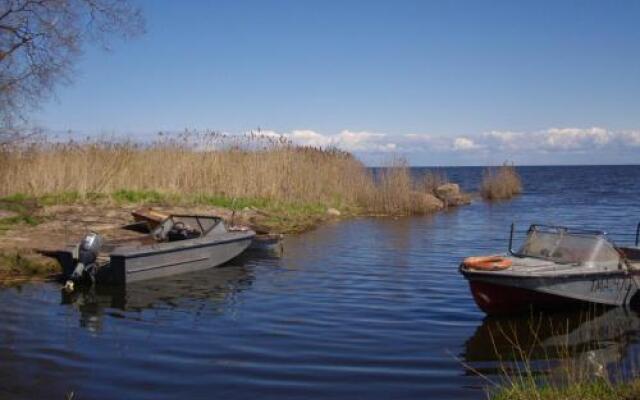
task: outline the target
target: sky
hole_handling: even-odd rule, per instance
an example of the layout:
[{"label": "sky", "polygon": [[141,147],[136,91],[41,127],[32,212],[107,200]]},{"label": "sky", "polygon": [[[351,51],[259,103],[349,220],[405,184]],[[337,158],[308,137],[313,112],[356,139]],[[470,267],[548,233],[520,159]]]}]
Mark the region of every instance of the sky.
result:
[{"label": "sky", "polygon": [[157,132],[211,129],[236,135],[259,129],[269,135],[283,135],[300,144],[340,147],[353,152],[370,165],[376,165],[393,156],[405,156],[412,165],[492,165],[508,160],[522,165],[551,164],[611,164],[640,162],[640,1],[376,1],[274,0],[198,1],[140,0],[147,23],[147,32],[136,40],[114,42],[111,51],[89,46],[77,64],[74,82],[59,88],[34,116],[35,123],[53,132],[70,131],[84,135],[122,135],[142,139]]}]

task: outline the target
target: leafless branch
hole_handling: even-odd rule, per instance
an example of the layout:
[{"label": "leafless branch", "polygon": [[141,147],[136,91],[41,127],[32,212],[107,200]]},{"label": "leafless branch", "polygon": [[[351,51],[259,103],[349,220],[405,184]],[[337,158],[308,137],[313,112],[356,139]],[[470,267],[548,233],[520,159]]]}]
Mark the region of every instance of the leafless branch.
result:
[{"label": "leafless branch", "polygon": [[27,114],[53,93],[58,84],[71,81],[74,63],[86,42],[97,43],[106,47],[114,37],[130,38],[144,32],[144,22],[140,10],[132,4],[130,0],[0,0],[0,144],[6,137],[15,137],[17,122],[26,120]]}]

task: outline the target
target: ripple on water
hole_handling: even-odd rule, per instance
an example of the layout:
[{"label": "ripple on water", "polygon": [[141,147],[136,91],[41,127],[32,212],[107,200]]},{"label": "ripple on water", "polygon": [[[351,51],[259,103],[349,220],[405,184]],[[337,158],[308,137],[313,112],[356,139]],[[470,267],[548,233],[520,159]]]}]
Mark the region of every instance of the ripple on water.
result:
[{"label": "ripple on water", "polygon": [[[463,368],[463,361],[491,375],[499,370],[493,345],[507,346],[506,339],[489,335],[508,323],[526,339],[529,316],[500,319],[488,318],[478,311],[456,267],[468,255],[505,251],[511,222],[523,229],[531,222],[551,222],[606,229],[616,234],[616,240],[628,240],[637,222],[640,167],[576,168],[521,168],[525,189],[524,195],[512,201],[489,205],[481,202],[436,216],[392,219],[358,219],[329,224],[307,234],[286,238],[284,258],[244,257],[223,268],[115,289],[93,289],[69,298],[61,296],[58,285],[38,284],[0,290],[0,310],[4,318],[0,330],[0,397],[23,398],[56,398],[72,390],[81,398],[251,398],[429,398],[480,398],[485,381]],[[601,354],[614,360],[637,353],[639,319],[635,313],[617,310],[581,318],[571,314],[549,317],[548,325],[570,325],[570,336],[544,332],[540,335],[546,345],[568,337],[579,344],[589,332],[618,330],[601,339],[613,350]],[[482,169],[457,168],[446,171],[449,177],[469,189],[475,188]]]}]

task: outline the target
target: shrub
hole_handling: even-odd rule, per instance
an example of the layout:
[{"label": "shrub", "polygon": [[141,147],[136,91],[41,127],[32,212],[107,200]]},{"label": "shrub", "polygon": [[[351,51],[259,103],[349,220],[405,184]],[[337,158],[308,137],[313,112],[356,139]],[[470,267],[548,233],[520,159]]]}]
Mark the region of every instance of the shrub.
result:
[{"label": "shrub", "polygon": [[480,189],[480,193],[483,198],[487,200],[496,200],[509,199],[522,192],[522,186],[520,177],[513,165],[509,165],[505,163],[505,164],[497,168],[489,168],[484,171]]}]

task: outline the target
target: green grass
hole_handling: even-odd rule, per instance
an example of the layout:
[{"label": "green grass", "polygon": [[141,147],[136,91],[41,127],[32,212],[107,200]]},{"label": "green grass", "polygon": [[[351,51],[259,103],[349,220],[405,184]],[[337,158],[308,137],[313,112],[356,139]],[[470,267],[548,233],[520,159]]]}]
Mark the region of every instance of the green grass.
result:
[{"label": "green grass", "polygon": [[203,194],[186,194],[164,193],[153,190],[135,190],[121,189],[109,194],[95,193],[81,194],[77,192],[67,192],[47,194],[39,197],[30,196],[22,194],[16,194],[0,198],[0,209],[15,210],[25,210],[25,204],[51,205],[64,204],[85,204],[101,203],[110,201],[119,204],[136,204],[141,203],[183,205],[209,205],[232,209],[257,208],[292,208],[304,211],[315,210],[319,207],[327,207],[319,203],[285,203],[263,198],[233,198],[222,196]]},{"label": "green grass", "polygon": [[0,210],[5,210],[15,213],[16,215],[0,218],[0,235],[15,226],[23,224],[33,226],[37,225],[42,222],[42,218],[32,214],[37,207],[37,200],[23,195],[16,195],[0,198]]},{"label": "green grass", "polygon": [[206,205],[225,208],[238,211],[249,209],[257,211],[262,215],[260,222],[262,228],[271,232],[287,233],[304,231],[316,226],[326,213],[327,206],[319,203],[287,203],[279,202],[267,199],[255,198],[230,198],[215,196],[199,195],[197,196],[188,197],[185,201],[196,205]]},{"label": "green grass", "polygon": [[1,253],[0,254],[0,272],[12,276],[42,276],[56,272],[59,268],[55,260],[46,258],[35,254],[25,253],[18,251]]},{"label": "green grass", "polygon": [[84,195],[74,191],[48,194],[35,198],[38,204],[46,206],[61,204],[74,204],[86,202],[93,203],[108,199],[107,195],[100,193],[88,193]]},{"label": "green grass", "polygon": [[308,230],[316,226],[322,220],[326,213],[326,206],[318,204],[272,204],[270,208],[265,208],[267,215],[263,222],[268,231],[284,233],[291,232],[300,232]]},{"label": "green grass", "polygon": [[489,395],[491,400],[602,400],[618,400],[622,399],[629,400],[635,400],[640,399],[640,379],[635,379],[629,382],[619,383],[614,383],[602,378],[601,378],[570,384],[563,387],[548,385],[537,385],[530,383],[516,383],[500,388]]},{"label": "green grass", "polygon": [[10,203],[22,203],[32,199],[34,197],[18,193],[10,195],[0,198],[0,201]]},{"label": "green grass", "polygon": [[269,208],[272,206],[273,202],[267,199],[255,198],[231,198],[219,196],[201,195],[187,196],[188,202],[191,202],[195,204],[200,204],[226,208],[234,210],[241,210],[245,208]]},{"label": "green grass", "polygon": [[14,194],[10,196],[0,197],[0,208],[16,212],[17,216],[0,219],[0,234],[16,224],[38,225],[42,219],[34,216],[35,210],[42,206],[86,204],[93,205],[140,205],[191,206],[206,206],[219,207],[237,211],[242,211],[246,209],[254,210],[260,214],[260,224],[266,231],[284,233],[305,231],[315,226],[325,217],[327,208],[333,207],[349,214],[356,214],[355,208],[351,209],[339,203],[328,205],[320,203],[288,202],[281,202],[264,198],[231,198],[223,196],[204,194],[188,194],[164,193],[152,190],[132,190],[123,189],[107,194],[96,193],[82,194],[74,191],[48,194],[38,197],[29,196],[22,194]]},{"label": "green grass", "polygon": [[1,231],[3,226],[9,226],[19,224],[24,224],[28,225],[35,226],[42,222],[42,218],[30,215],[18,215],[16,216],[8,217],[4,218],[0,218],[0,229]]},{"label": "green grass", "polygon": [[36,199],[32,197],[27,196],[20,194],[16,194],[10,196],[0,197],[0,209],[9,211],[14,212],[20,214],[27,214],[33,209],[36,204]]},{"label": "green grass", "polygon": [[117,203],[147,203],[156,204],[165,203],[167,195],[163,195],[156,191],[150,190],[149,191],[143,190],[136,191],[132,190],[121,189],[110,194],[110,198]]}]

